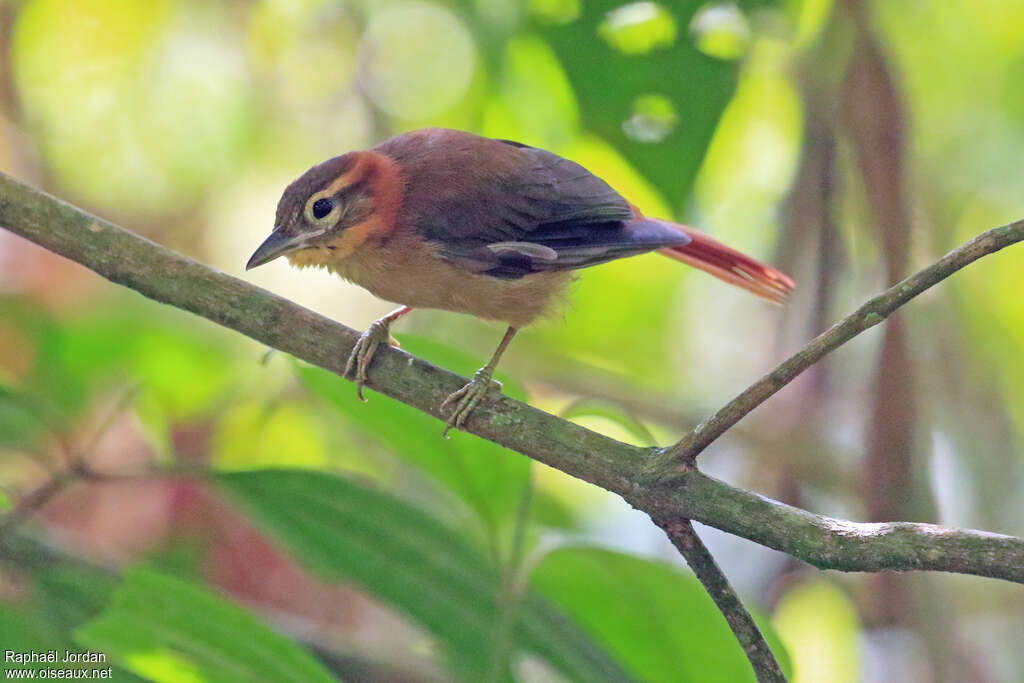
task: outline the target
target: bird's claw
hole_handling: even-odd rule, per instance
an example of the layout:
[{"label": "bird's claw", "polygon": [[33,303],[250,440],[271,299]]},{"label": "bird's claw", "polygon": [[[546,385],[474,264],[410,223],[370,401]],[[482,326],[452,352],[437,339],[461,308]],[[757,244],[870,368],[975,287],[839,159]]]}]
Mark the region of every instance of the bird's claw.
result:
[{"label": "bird's claw", "polygon": [[367,380],[366,372],[380,343],[388,343],[398,347],[397,341],[390,337],[388,325],[379,320],[371,324],[367,330],[358,339],[347,361],[344,371],[342,376],[348,376],[354,372],[354,377],[357,387],[357,395],[361,401],[366,401],[363,392],[363,388]]},{"label": "bird's claw", "polygon": [[466,419],[485,396],[492,387],[500,391],[502,387],[501,383],[491,377],[491,371],[486,368],[477,370],[470,382],[446,398],[440,407],[442,413],[450,404],[454,405],[452,413],[446,421],[446,426],[442,436],[448,439],[448,434],[451,429],[461,430]]}]

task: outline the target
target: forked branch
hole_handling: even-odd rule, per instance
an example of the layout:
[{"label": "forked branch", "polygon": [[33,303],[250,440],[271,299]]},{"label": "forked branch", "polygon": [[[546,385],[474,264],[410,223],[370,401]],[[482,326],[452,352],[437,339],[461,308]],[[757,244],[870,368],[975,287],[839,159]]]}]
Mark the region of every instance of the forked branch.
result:
[{"label": "forked branch", "polygon": [[[927,569],[989,576],[1024,583],[1024,540],[1009,536],[911,523],[865,524],[826,518],[718,481],[689,466],[676,466],[670,482],[657,471],[665,456],[665,450],[636,447],[609,438],[501,395],[481,405],[467,422],[466,430],[617,494],[659,519],[692,519],[787,553],[822,568],[858,571]],[[340,374],[359,333],[262,289],[201,264],[0,173],[0,226],[149,297],[194,313],[310,363]],[[1024,220],[985,233],[869,303],[729,404],[763,401],[775,385],[882,318],[917,293],[982,256],[1024,239]],[[439,418],[439,406],[446,396],[466,383],[464,379],[392,347],[380,350],[368,375],[370,387]],[[743,409],[723,409],[716,431]]]},{"label": "forked branch", "polygon": [[[847,571],[932,570],[973,574],[1024,583],[1024,540],[1011,536],[909,523],[865,524],[823,517],[734,487],[700,473],[692,463],[703,449],[805,369],[864,330],[879,323],[910,299],[973,261],[1024,239],[1024,220],[988,231],[865,304],[738,396],[671,449],[645,449],[619,442],[506,397],[497,397],[476,408],[464,429],[621,496],[660,522],[721,608],[762,680],[783,680],[760,634],[687,520],[696,520],[794,556],[816,566]],[[186,310],[339,375],[359,333],[262,289],[198,263],[0,173],[0,226],[153,299]],[[439,418],[442,400],[465,383],[464,379],[391,347],[380,349],[369,372],[368,386]]]}]

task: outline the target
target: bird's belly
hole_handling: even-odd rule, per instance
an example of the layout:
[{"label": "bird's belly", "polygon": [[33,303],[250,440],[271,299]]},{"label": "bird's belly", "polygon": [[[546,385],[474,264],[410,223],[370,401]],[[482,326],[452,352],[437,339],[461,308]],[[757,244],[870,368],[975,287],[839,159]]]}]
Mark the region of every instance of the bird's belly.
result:
[{"label": "bird's belly", "polygon": [[366,258],[348,259],[329,268],[346,279],[365,288],[379,298],[416,308],[434,308],[469,314],[489,320],[502,321],[517,327],[525,326],[555,309],[572,275],[567,272],[536,273],[517,279],[502,279],[467,271],[433,255],[420,259],[405,259],[400,264],[392,260]]}]

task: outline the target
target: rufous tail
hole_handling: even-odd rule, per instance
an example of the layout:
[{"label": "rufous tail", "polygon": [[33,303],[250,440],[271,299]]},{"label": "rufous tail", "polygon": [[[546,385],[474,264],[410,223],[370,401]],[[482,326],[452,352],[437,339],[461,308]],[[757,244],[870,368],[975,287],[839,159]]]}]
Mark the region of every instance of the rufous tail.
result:
[{"label": "rufous tail", "polygon": [[748,290],[762,298],[777,303],[784,303],[795,287],[794,281],[784,273],[721,243],[706,234],[686,226],[675,225],[693,240],[685,246],[664,248],[659,250],[662,254],[704,271],[726,282]]}]

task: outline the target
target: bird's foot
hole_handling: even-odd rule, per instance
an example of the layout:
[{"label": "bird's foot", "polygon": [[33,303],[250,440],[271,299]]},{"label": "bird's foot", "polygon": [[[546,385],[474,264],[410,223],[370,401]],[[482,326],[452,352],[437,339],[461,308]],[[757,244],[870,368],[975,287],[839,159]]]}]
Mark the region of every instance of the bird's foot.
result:
[{"label": "bird's foot", "polygon": [[347,361],[343,376],[348,376],[354,372],[354,377],[357,387],[357,394],[360,400],[365,402],[366,399],[363,394],[363,388],[367,380],[366,371],[381,343],[387,343],[398,348],[398,342],[390,336],[388,324],[380,319],[371,324],[367,330],[358,339]]},{"label": "bird's foot", "polygon": [[492,369],[485,367],[475,372],[472,381],[447,397],[440,407],[442,413],[449,404],[453,404],[453,412],[446,421],[443,437],[447,438],[449,431],[453,428],[460,431],[465,420],[492,387],[500,391],[503,385],[496,380],[492,379]]}]

